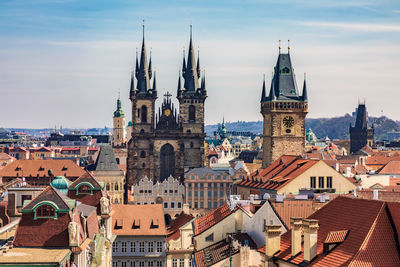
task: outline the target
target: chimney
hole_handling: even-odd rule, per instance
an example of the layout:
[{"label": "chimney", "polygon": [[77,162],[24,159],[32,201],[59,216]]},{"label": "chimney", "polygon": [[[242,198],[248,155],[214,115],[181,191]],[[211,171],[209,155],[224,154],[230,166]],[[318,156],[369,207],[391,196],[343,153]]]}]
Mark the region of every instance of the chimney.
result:
[{"label": "chimney", "polygon": [[303,221],[304,235],[304,260],[308,262],[311,262],[317,255],[317,244],[318,230],[319,226],[318,224],[318,220],[312,219],[304,219]]},{"label": "chimney", "polygon": [[275,253],[280,250],[280,241],[281,229],[281,225],[266,225],[265,228],[266,247],[265,252],[266,258],[268,259],[272,258]]},{"label": "chimney", "polygon": [[294,256],[301,252],[301,246],[302,240],[301,236],[302,224],[302,220],[304,220],[300,217],[292,217],[290,218],[291,232],[291,255]]},{"label": "chimney", "polygon": [[185,203],[184,202],[182,212],[185,214],[190,214],[190,211],[189,204]]},{"label": "chimney", "polygon": [[376,189],[374,189],[373,192],[373,200],[379,200],[379,191]]}]

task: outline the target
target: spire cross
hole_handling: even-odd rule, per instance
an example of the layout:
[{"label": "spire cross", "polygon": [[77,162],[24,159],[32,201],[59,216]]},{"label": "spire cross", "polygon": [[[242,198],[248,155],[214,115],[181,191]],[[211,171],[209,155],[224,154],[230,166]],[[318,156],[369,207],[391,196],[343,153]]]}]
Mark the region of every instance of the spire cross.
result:
[{"label": "spire cross", "polygon": [[281,50],[281,40],[279,40],[279,48],[278,46],[279,50],[279,54]]},{"label": "spire cross", "polygon": [[167,101],[170,99],[168,98],[172,96],[168,91],[165,95],[164,93],[164,97],[166,97]]}]

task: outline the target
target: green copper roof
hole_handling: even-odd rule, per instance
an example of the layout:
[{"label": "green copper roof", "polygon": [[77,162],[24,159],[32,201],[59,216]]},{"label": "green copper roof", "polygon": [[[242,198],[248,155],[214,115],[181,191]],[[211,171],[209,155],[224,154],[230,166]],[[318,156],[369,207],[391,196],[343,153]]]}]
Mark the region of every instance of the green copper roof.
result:
[{"label": "green copper roof", "polygon": [[117,109],[114,113],[114,117],[116,118],[117,117],[125,117],[125,115],[123,111],[122,110],[121,105],[121,101],[119,97],[117,100]]},{"label": "green copper roof", "polygon": [[71,184],[71,182],[63,176],[57,176],[51,183],[52,186],[61,192],[65,195],[67,194],[69,185]]},{"label": "green copper roof", "polygon": [[128,127],[129,127],[133,126],[132,121],[129,121],[128,123]]}]

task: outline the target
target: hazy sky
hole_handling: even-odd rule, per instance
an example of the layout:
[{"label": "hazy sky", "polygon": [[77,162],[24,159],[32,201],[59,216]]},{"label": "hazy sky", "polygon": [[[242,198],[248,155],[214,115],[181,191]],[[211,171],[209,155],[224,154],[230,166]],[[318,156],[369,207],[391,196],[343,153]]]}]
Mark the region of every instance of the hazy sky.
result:
[{"label": "hazy sky", "polygon": [[285,0],[255,1],[233,0],[220,1],[212,0],[191,1],[75,0],[0,0],[0,127],[31,127],[36,128],[60,126],[69,127],[96,127],[111,126],[119,88],[124,110],[130,120],[129,82],[136,47],[140,47],[142,18],[146,25],[146,45],[153,50],[153,65],[156,69],[160,103],[166,90],[176,95],[178,71],[181,66],[183,46],[188,46],[190,21],[192,21],[194,44],[200,47],[201,66],[206,70],[208,98],[206,102],[206,124],[219,122],[224,115],[226,121],[249,120],[260,120],[259,105],[263,73],[269,85],[278,52],[278,40],[282,39],[282,50],[286,51],[287,39],[291,40],[291,53],[299,88],[303,82],[303,73],[306,72],[309,98],[309,117],[331,117],[353,112],[359,100],[366,99],[369,114],[375,116],[385,115],[400,121],[400,1],[356,0]]}]

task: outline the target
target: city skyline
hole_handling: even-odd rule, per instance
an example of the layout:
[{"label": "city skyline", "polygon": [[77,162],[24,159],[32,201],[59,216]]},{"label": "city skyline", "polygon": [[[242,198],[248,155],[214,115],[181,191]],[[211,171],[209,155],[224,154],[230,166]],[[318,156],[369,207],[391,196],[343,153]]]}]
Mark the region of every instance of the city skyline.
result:
[{"label": "city skyline", "polygon": [[[153,67],[157,70],[158,107],[166,90],[173,94],[175,99],[179,69],[182,61],[182,49],[189,44],[189,24],[193,23],[193,37],[196,50],[200,45],[200,62],[206,73],[208,95],[205,118],[206,124],[219,123],[224,115],[226,121],[256,121],[262,119],[259,108],[263,76],[265,74],[267,87],[271,81],[271,74],[278,55],[278,40],[282,39],[282,52],[287,52],[287,39],[291,39],[291,56],[300,90],[303,82],[303,73],[307,72],[307,84],[309,92],[309,118],[340,116],[354,111],[359,100],[366,100],[370,116],[384,115],[400,121],[396,106],[397,87],[400,81],[397,62],[400,58],[399,36],[393,33],[399,33],[400,5],[394,1],[334,1],[322,3],[318,1],[306,1],[300,4],[295,1],[255,1],[247,5],[238,1],[206,2],[185,3],[177,0],[167,3],[156,1],[141,3],[90,1],[84,3],[66,0],[41,0],[33,4],[28,1],[3,1],[0,5],[0,59],[0,88],[3,98],[8,100],[0,108],[4,116],[0,123],[4,127],[46,128],[61,125],[65,127],[84,128],[111,126],[119,89],[121,93],[122,106],[129,121],[131,116],[129,93],[130,74],[134,64],[136,47],[140,47],[144,18],[147,53],[152,48]],[[29,108],[18,108],[19,104]]]}]

